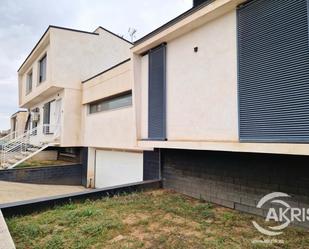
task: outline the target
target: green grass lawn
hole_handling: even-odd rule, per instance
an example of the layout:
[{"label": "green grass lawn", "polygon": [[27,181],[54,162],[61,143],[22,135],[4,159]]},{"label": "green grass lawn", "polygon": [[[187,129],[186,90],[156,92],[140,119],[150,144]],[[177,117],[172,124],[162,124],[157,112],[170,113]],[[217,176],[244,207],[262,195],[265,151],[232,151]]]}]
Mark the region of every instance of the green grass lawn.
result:
[{"label": "green grass lawn", "polygon": [[17,248],[57,249],[108,248],[114,249],[123,248],[173,248],[177,249],[200,248],[291,248],[296,249],[309,248],[309,232],[298,228],[285,229],[284,234],[274,238],[284,240],[284,244],[265,245],[252,243],[252,239],[270,239],[258,233],[250,222],[254,219],[262,223],[263,219],[207,203],[165,190],[152,191],[119,196],[93,201],[86,201],[82,203],[73,203],[40,212],[35,214],[7,219],[7,223]]}]

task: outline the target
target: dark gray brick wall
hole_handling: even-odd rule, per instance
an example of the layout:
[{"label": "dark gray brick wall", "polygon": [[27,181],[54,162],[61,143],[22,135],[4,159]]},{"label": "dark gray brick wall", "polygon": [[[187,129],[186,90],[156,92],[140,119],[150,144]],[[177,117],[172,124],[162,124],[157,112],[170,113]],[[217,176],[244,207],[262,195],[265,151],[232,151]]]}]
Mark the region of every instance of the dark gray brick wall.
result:
[{"label": "dark gray brick wall", "polygon": [[0,180],[3,181],[19,182],[24,183],[47,184],[58,185],[82,185],[82,164],[72,164],[74,165],[51,166],[47,167],[25,168],[18,169],[0,170]]},{"label": "dark gray brick wall", "polygon": [[308,207],[309,201],[309,157],[305,156],[298,156],[263,154],[201,151],[179,150],[162,150],[162,171],[163,187],[174,190],[193,197],[198,198],[224,206],[246,212],[259,215],[265,215],[268,209],[267,205],[262,209],[257,209],[256,206],[261,197],[272,192],[285,192],[293,197],[285,200],[294,207]]},{"label": "dark gray brick wall", "polygon": [[157,149],[153,151],[144,151],[143,154],[143,180],[157,180],[161,178],[160,167],[160,153],[159,149]]},{"label": "dark gray brick wall", "polygon": [[81,155],[82,172],[82,185],[86,187],[89,187],[87,186],[88,172],[88,147],[84,147],[82,150]]}]

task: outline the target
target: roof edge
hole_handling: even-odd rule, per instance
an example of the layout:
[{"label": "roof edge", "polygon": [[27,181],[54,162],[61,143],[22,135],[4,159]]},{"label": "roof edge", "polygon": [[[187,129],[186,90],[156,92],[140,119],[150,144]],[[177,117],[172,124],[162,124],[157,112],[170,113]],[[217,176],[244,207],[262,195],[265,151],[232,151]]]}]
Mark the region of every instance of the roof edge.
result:
[{"label": "roof edge", "polygon": [[39,44],[43,39],[48,32],[50,28],[51,27],[48,27],[39,40],[29,54],[23,62],[17,71],[18,73],[26,63],[33,53],[38,46]]},{"label": "roof edge", "polygon": [[17,71],[18,73],[26,63],[33,53],[45,36],[48,32],[50,28],[60,29],[68,31],[77,32],[88,34],[95,35],[99,35],[99,34],[92,32],[85,31],[81,30],[68,28],[59,26],[51,25],[50,24],[43,34],[39,40],[29,54],[23,62],[22,64]]},{"label": "roof edge", "polygon": [[64,27],[52,25],[49,25],[49,28],[53,28],[65,30],[74,32],[78,32],[88,34],[95,35],[99,35],[99,34],[92,32],[85,31],[83,30],[75,29]]},{"label": "roof edge", "polygon": [[100,28],[105,31],[115,36],[128,43],[132,45],[133,45],[135,44],[131,42],[123,37],[122,37],[119,35],[118,35],[111,31],[101,26],[97,27]]},{"label": "roof edge", "polygon": [[189,16],[201,9],[205,7],[215,1],[216,0],[209,0],[195,7],[193,7],[174,18],[166,23],[147,34],[136,41],[135,40],[134,45],[132,48],[133,48],[138,45],[149,39],[159,33],[170,27]]},{"label": "roof edge", "polygon": [[29,112],[26,110],[19,110],[17,111],[11,115],[11,118],[19,113],[25,112]]},{"label": "roof edge", "polygon": [[121,65],[126,63],[127,62],[131,60],[131,58],[129,58],[125,60],[105,70],[87,79],[81,82],[84,83],[85,83],[105,73]]}]

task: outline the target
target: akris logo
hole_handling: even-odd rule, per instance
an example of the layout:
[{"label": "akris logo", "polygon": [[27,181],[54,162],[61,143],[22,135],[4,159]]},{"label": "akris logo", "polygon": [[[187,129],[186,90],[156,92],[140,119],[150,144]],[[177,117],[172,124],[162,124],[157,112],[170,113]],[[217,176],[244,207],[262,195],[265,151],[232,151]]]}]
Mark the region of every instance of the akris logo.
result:
[{"label": "akris logo", "polygon": [[256,222],[257,221],[252,221],[255,228],[262,234],[270,236],[274,236],[282,234],[283,232],[282,230],[289,226],[294,221],[300,222],[304,222],[309,221],[309,209],[304,208],[292,207],[286,202],[280,199],[283,198],[290,198],[291,196],[285,193],[279,192],[275,192],[267,195],[262,198],[257,204],[257,208],[262,208],[266,204],[273,204],[277,206],[276,208],[272,207],[269,208],[265,220],[266,222],[273,221],[281,223],[280,225],[263,227]]}]

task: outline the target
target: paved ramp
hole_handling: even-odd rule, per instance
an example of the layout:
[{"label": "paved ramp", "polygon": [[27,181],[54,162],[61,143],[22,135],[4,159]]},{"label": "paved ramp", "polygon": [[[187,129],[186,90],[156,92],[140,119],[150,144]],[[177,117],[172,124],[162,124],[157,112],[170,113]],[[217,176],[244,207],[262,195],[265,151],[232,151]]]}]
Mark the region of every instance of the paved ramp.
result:
[{"label": "paved ramp", "polygon": [[86,189],[82,186],[74,186],[52,185],[30,184],[10,182],[0,181],[0,204],[29,200],[39,198],[49,197],[58,195],[74,193],[83,191]]}]

